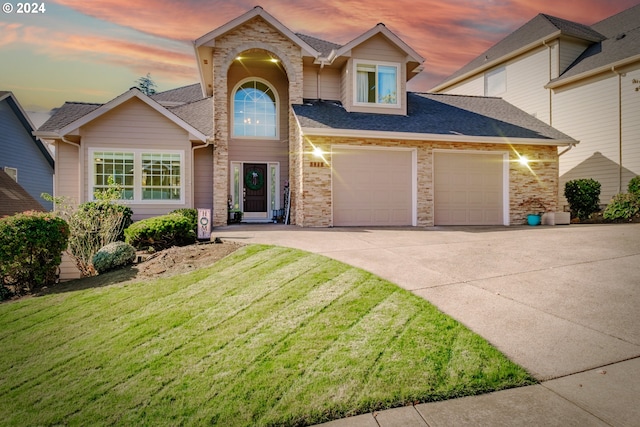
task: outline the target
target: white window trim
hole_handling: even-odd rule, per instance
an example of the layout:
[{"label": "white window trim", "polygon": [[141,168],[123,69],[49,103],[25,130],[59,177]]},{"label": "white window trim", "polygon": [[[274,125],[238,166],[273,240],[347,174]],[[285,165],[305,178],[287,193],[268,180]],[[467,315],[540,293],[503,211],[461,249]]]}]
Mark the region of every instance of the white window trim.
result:
[{"label": "white window trim", "polygon": [[[273,85],[266,80],[258,77],[248,77],[238,82],[234,87],[231,93],[230,100],[231,107],[229,116],[230,124],[230,134],[232,139],[251,140],[280,140],[280,102],[278,93]],[[238,136],[234,134],[235,126],[234,128],[235,112],[235,94],[240,86],[251,81],[256,81],[264,84],[269,87],[273,93],[275,98],[275,109],[276,131],[274,137],[254,136]]]},{"label": "white window trim", "polygon": [[[402,99],[401,86],[401,63],[370,60],[354,59],[353,62],[353,105],[357,106],[379,108],[401,108]],[[388,66],[396,68],[396,77],[397,75],[396,83],[397,103],[393,104],[381,103],[377,103],[377,95],[376,98],[376,102],[372,103],[366,102],[357,102],[358,97],[357,70],[358,64],[371,65],[376,65],[376,79],[378,74],[377,69],[378,66]]]},{"label": "white window trim", "polygon": [[5,173],[13,179],[14,179],[15,182],[18,182],[18,169],[13,167],[5,166],[4,169]]},{"label": "white window trim", "polygon": [[[154,205],[161,204],[179,205],[185,203],[185,171],[186,167],[185,162],[185,152],[182,150],[160,150],[138,149],[124,149],[111,147],[107,148],[100,148],[97,147],[88,149],[89,165],[88,171],[89,177],[88,181],[89,185],[87,190],[89,194],[87,199],[92,201],[96,200],[93,193],[93,189],[95,186],[94,161],[94,152],[130,153],[134,155],[134,182],[133,187],[134,199],[121,199],[122,203]],[[181,163],[180,172],[180,199],[176,200],[142,200],[142,154],[179,154]]]}]

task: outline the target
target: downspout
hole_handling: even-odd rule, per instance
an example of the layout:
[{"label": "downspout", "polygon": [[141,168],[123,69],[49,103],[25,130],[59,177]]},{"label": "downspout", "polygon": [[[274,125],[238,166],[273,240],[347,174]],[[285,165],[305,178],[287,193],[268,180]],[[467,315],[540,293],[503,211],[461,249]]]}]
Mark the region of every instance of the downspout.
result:
[{"label": "downspout", "polygon": [[623,149],[622,140],[622,83],[621,81],[622,77],[622,73],[621,73],[615,69],[615,66],[612,66],[610,70],[618,76],[618,146],[619,152],[618,183],[618,193],[622,193],[622,178],[623,160],[622,147]]},{"label": "downspout", "polygon": [[[82,182],[81,178],[82,176],[82,172],[84,169],[84,159],[82,155],[81,156],[81,151],[80,144],[67,140],[63,135],[60,138],[62,142],[73,146],[78,149],[78,153],[80,165],[78,172],[77,181],[79,183],[78,188],[79,193],[77,195],[77,202],[78,204],[82,203],[82,197],[81,199],[82,189]],[[60,175],[56,174],[54,193],[55,195],[57,192],[57,186],[58,188],[57,181]],[[58,150],[56,150],[56,158],[58,155]]]},{"label": "downspout", "polygon": [[[192,147],[192,151],[191,162],[192,160],[191,169],[191,201],[194,209],[195,207],[195,150],[199,149],[206,148],[211,144],[211,138],[207,138],[204,145],[196,146]],[[213,209],[213,202],[211,208]],[[212,161],[213,163],[213,158]],[[213,215],[213,210],[212,212]]]},{"label": "downspout", "polygon": [[[547,44],[547,40],[543,40],[542,44],[548,49],[548,81],[550,82],[552,79],[552,57],[551,46]],[[549,126],[553,126],[553,116],[552,95],[552,90],[553,89],[549,88]]]}]

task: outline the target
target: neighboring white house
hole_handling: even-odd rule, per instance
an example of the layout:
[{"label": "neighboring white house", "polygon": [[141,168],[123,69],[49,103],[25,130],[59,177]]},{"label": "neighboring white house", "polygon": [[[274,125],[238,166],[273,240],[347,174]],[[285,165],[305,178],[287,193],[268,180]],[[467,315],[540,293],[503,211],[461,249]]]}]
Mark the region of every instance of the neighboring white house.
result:
[{"label": "neighboring white house", "polygon": [[590,26],[540,14],[463,67],[431,90],[437,93],[497,96],[520,108],[548,124],[581,142],[570,150],[561,149],[559,193],[561,205],[565,203],[563,198],[564,184],[569,180],[580,178],[594,178],[602,184],[601,203],[607,203],[614,194],[625,191],[629,180],[640,172],[640,6],[638,5]]}]

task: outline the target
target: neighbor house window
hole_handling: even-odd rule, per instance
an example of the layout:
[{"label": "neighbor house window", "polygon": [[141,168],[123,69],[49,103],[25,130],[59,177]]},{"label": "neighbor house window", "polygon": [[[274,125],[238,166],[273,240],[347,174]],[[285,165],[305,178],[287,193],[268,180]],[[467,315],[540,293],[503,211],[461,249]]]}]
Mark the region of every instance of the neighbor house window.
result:
[{"label": "neighbor house window", "polygon": [[4,169],[5,173],[15,181],[18,182],[18,169],[16,168],[5,166]]},{"label": "neighbor house window", "polygon": [[275,91],[267,83],[260,80],[250,80],[242,83],[237,87],[233,95],[233,136],[244,138],[250,137],[265,138],[277,138],[277,97]]},{"label": "neighbor house window", "polygon": [[91,152],[92,166],[92,196],[97,191],[101,191],[109,188],[109,178],[112,177],[114,182],[122,188],[121,199],[137,202],[145,201],[181,201],[184,193],[183,164],[183,151],[159,151],[149,152],[141,150],[136,150],[119,152],[95,150]]},{"label": "neighbor house window", "polygon": [[363,104],[389,106],[398,106],[400,89],[399,80],[399,65],[390,63],[372,63],[355,61],[355,99],[357,104]]},{"label": "neighbor house window", "polygon": [[503,94],[506,90],[506,67],[501,67],[496,69],[489,71],[485,74],[485,96],[497,96]]}]

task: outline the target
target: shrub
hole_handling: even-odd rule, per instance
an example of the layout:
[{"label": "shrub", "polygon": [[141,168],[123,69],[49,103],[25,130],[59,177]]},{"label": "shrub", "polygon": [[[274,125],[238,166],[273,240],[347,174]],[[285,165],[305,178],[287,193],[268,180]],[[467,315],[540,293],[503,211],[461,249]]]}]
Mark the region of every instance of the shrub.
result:
[{"label": "shrub", "polygon": [[[27,212],[9,217],[0,220],[0,275],[2,279],[2,285],[11,288],[15,294],[21,294],[25,291],[30,292],[41,287],[53,284],[57,281],[57,270],[61,262],[61,254],[67,247],[69,235],[69,226],[64,220],[51,213]],[[4,290],[3,295],[8,295]]]},{"label": "shrub", "polygon": [[620,193],[615,195],[611,201],[607,206],[603,214],[604,219],[616,221],[617,220],[628,220],[640,212],[640,200],[639,196],[633,193]]},{"label": "shrub", "polygon": [[628,192],[637,196],[640,197],[640,175],[631,179],[628,184]]},{"label": "shrub", "polygon": [[102,273],[131,264],[134,260],[136,255],[136,251],[134,247],[122,241],[117,241],[109,244],[100,249],[94,256],[92,260],[93,265],[98,273]]},{"label": "shrub", "polygon": [[571,212],[581,220],[588,219],[591,214],[599,210],[599,197],[601,188],[601,184],[597,181],[592,179],[578,179],[566,182],[564,194],[570,206]]},{"label": "shrub", "polygon": [[115,229],[113,231],[115,240],[120,241],[124,241],[124,230],[129,227],[132,223],[131,219],[133,212],[130,207],[113,202],[107,201],[95,201],[91,202],[86,202],[78,206],[77,212],[80,214],[95,215],[94,219],[100,222],[106,221],[107,222],[111,221],[111,218],[116,218],[119,223],[115,225]]},{"label": "shrub", "polygon": [[126,242],[138,249],[152,248],[156,250],[166,249],[172,246],[182,246],[196,242],[196,236],[192,221],[184,215],[179,213],[171,213],[166,215],[150,218],[133,223],[130,227],[125,230],[125,236]]},{"label": "shrub", "polygon": [[181,214],[189,219],[192,225],[193,230],[196,231],[197,229],[197,210],[192,208],[184,208],[180,209],[177,209],[169,213],[176,213]]}]

